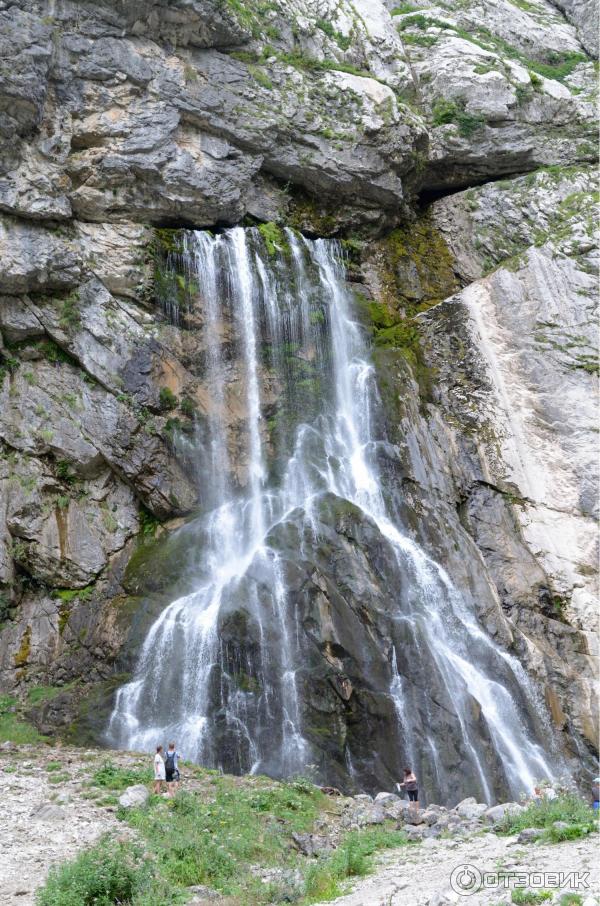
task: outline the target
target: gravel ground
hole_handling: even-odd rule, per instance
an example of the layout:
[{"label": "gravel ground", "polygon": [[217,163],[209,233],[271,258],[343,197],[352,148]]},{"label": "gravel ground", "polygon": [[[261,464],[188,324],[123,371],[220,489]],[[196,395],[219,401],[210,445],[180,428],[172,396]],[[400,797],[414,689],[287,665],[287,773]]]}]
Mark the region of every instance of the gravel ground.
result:
[{"label": "gravel ground", "polygon": [[582,882],[560,888],[551,886],[552,878],[539,885],[539,889],[552,890],[553,898],[544,902],[558,904],[565,893],[579,893],[585,906],[596,906],[600,901],[600,881],[598,836],[553,845],[517,844],[516,837],[501,837],[488,832],[463,840],[427,840],[420,845],[386,853],[380,861],[377,872],[357,884],[351,893],[334,901],[335,906],[440,906],[453,903],[469,906],[494,906],[511,903],[511,890],[504,887],[500,878],[500,885],[468,895],[460,895],[452,890],[451,877],[454,870],[462,878],[461,865],[473,866],[480,871],[496,874],[500,872],[554,873],[589,872],[587,888]]},{"label": "gravel ground", "polygon": [[[34,906],[36,889],[42,885],[51,866],[69,859],[108,831],[124,839],[133,833],[116,818],[116,807],[106,796],[110,793],[90,786],[90,778],[106,759],[125,767],[148,766],[148,756],[125,753],[77,749],[21,746],[17,750],[0,749],[0,825],[3,829],[0,865],[0,906]],[[478,833],[469,838],[429,839],[420,844],[386,852],[379,860],[376,873],[358,882],[351,892],[335,901],[336,906],[442,906],[453,903],[463,903],[467,906],[498,906],[511,903],[511,891],[500,885],[465,897],[453,892],[450,883],[453,870],[462,865],[470,865],[483,872],[589,872],[587,889],[582,883],[556,888],[549,881],[540,886],[553,891],[553,899],[545,902],[559,904],[561,895],[569,891],[582,894],[584,906],[600,905],[600,884],[598,836],[555,845],[517,844],[515,838],[499,837],[492,833]],[[185,785],[211,795],[210,782],[189,776]]]}]

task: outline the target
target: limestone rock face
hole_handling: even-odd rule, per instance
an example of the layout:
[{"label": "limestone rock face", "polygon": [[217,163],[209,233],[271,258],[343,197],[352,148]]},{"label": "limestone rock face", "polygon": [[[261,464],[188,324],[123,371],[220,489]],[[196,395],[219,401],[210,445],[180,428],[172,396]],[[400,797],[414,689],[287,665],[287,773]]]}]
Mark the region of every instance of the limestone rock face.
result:
[{"label": "limestone rock face", "polygon": [[592,63],[587,62],[575,30],[547,1],[525,10],[506,0],[500,2],[427,4],[415,14],[409,12],[395,17],[418,87],[418,96],[432,126],[428,183],[437,188],[472,183],[477,176],[482,180],[493,174],[513,173],[544,165],[596,159],[593,143],[595,113],[594,106],[595,75]]},{"label": "limestone rock face", "polygon": [[[413,319],[422,341],[418,409],[404,393],[394,404],[401,428],[394,432],[409,479],[410,496],[428,513],[430,542],[462,588],[469,587],[467,560],[458,562],[447,548],[441,529],[436,540],[430,527],[438,521],[452,527],[451,535],[464,530],[476,546],[467,556],[485,568],[514,632],[512,645],[545,688],[546,700],[556,725],[580,738],[582,750],[594,745],[597,716],[594,704],[598,591],[596,509],[598,500],[596,457],[596,412],[598,402],[595,326],[597,322],[597,248],[594,232],[595,175],[589,168],[545,172],[508,181],[498,181],[438,200],[432,207],[432,218],[454,252],[455,269],[468,286]],[[403,382],[400,359],[382,359],[393,364],[396,382]],[[497,631],[490,611],[480,613],[490,632]],[[426,387],[421,375],[434,375]]]},{"label": "limestone rock face", "polygon": [[[184,273],[178,283],[168,269],[181,253],[180,227],[219,229],[243,222],[277,221],[313,236],[342,235],[349,255],[361,312],[367,311],[390,443],[381,451],[382,470],[395,487],[406,528],[448,569],[492,637],[514,653],[541,686],[569,754],[593,751],[597,735],[593,688],[597,581],[595,456],[597,252],[592,230],[596,29],[594,0],[480,0],[424,0],[412,11],[392,0],[279,0],[266,4],[192,0],[16,1],[0,4],[0,501],[0,685],[24,693],[31,684],[68,684],[65,692],[37,716],[45,732],[72,724],[92,682],[103,690],[90,698],[97,735],[112,694],[132,665],[143,631],[181,578],[185,531],[169,535],[199,504],[199,466],[189,452],[207,417],[205,313]],[[390,629],[385,596],[344,534],[325,518],[324,533],[346,564],[353,597],[367,599],[369,619],[340,600],[330,563],[288,563],[319,656],[310,661],[304,697],[316,747],[326,748],[342,785],[344,736],[355,737],[364,776],[389,782],[379,724],[392,721],[389,701],[371,694],[362,681],[366,668],[388,677]],[[220,325],[232,384],[239,383],[234,344],[227,325]],[[242,439],[245,414],[233,393],[226,416]],[[239,486],[247,479],[241,439],[230,452]],[[355,528],[374,559],[378,541],[366,524]],[[223,634],[233,642],[241,627],[225,620]],[[332,742],[323,743],[326,721],[333,721]],[[82,678],[82,692],[70,693],[69,681]],[[449,760],[461,763],[449,739]],[[451,727],[441,706],[439,725]]]}]

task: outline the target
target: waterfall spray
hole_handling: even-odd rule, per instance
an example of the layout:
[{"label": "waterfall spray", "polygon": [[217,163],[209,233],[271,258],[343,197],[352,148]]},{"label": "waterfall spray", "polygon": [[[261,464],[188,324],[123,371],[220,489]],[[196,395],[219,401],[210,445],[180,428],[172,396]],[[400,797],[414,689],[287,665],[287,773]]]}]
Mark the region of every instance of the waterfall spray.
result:
[{"label": "waterfall spray", "polygon": [[[455,766],[446,763],[432,715],[432,688],[444,689],[444,708],[452,713],[464,770],[471,775],[473,791],[492,801],[495,788],[509,788],[515,795],[531,787],[539,776],[552,777],[551,763],[540,742],[540,707],[519,663],[488,637],[447,575],[388,514],[376,461],[378,442],[373,425],[378,403],[374,373],[363,329],[353,316],[352,298],[345,284],[341,247],[334,241],[309,241],[286,230],[286,248],[277,257],[270,254],[257,231],[237,228],[215,237],[201,232],[188,233],[185,260],[199,287],[206,340],[206,374],[212,403],[198,451],[204,511],[200,517],[203,562],[193,591],[168,605],[148,631],[131,681],[118,690],[107,734],[112,744],[151,751],[157,739],[178,738],[186,755],[206,765],[284,775],[304,770],[316,755],[304,722],[304,671],[309,645],[273,532],[300,513],[306,527],[302,545],[318,537],[318,504],[328,495],[356,506],[374,528],[396,571],[402,596],[390,587],[392,621],[386,685],[377,691],[389,697],[396,725],[389,728],[394,748],[389,757],[396,771],[406,759],[418,769],[420,759],[431,763],[430,775],[442,798]],[[231,431],[224,416],[232,389],[221,334],[227,318],[242,368],[236,385],[243,396],[243,479],[232,481]],[[264,414],[268,381],[278,384],[279,417],[269,426]],[[243,623],[244,651],[230,644],[227,628],[231,620]],[[355,759],[349,748],[344,754],[345,770],[352,772]]]}]

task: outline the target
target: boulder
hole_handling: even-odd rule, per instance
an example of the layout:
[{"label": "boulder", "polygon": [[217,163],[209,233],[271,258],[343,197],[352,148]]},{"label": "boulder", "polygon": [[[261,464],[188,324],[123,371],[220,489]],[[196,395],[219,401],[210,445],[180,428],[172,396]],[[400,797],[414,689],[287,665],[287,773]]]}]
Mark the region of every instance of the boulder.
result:
[{"label": "boulder", "polygon": [[538,840],[544,833],[543,829],[539,828],[524,828],[519,834],[517,840],[518,843],[532,843]]},{"label": "boulder", "polygon": [[415,825],[405,824],[399,829],[403,830],[408,837],[412,841],[416,841],[420,840],[424,837],[425,833],[425,827]]},{"label": "boulder", "polygon": [[120,806],[127,809],[132,808],[137,808],[146,805],[149,799],[149,791],[145,785],[137,784],[126,789],[121,795],[118,800]]},{"label": "boulder", "polygon": [[292,838],[298,850],[305,856],[320,856],[331,852],[335,847],[330,839],[326,836],[309,833],[304,834],[293,832]]},{"label": "boulder", "polygon": [[479,818],[488,808],[487,804],[481,803],[477,803],[473,796],[461,801],[456,807],[456,811],[459,816],[466,819]]},{"label": "boulder", "polygon": [[398,795],[391,793],[383,792],[379,792],[375,797],[375,802],[381,804],[385,809],[389,804],[397,803],[403,801]]},{"label": "boulder", "polygon": [[496,805],[489,808],[483,813],[483,819],[493,825],[497,824],[503,821],[506,816],[518,814],[519,812],[523,811],[523,807],[517,803],[513,802],[509,802]]},{"label": "boulder", "polygon": [[440,816],[435,811],[429,808],[423,811],[422,811],[420,815],[421,821],[430,826],[437,824]]},{"label": "boulder", "polygon": [[31,815],[32,820],[37,821],[52,823],[63,821],[66,817],[66,811],[53,803],[45,803],[33,811]]}]

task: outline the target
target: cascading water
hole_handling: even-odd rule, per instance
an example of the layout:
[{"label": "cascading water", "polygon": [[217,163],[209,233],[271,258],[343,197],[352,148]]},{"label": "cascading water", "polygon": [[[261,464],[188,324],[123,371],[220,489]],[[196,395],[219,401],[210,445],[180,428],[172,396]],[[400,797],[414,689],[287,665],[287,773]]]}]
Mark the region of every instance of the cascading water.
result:
[{"label": "cascading water", "polygon": [[[386,769],[392,777],[409,758],[427,779],[430,790],[444,801],[458,771],[468,779],[461,787],[490,800],[500,791],[522,792],[553,771],[544,752],[551,735],[534,691],[518,661],[491,641],[447,576],[388,514],[378,471],[378,397],[363,328],[352,318],[352,298],[345,285],[341,247],[334,241],[309,241],[286,231],[286,246],[279,251],[263,241],[259,231],[237,228],[216,236],[200,232],[188,233],[184,264],[199,286],[205,338],[204,372],[210,399],[197,452],[203,510],[197,521],[198,553],[194,591],[172,602],[150,626],[132,680],[118,691],[107,733],[112,745],[150,750],[158,740],[174,737],[187,756],[207,765],[286,776],[318,761],[321,777],[333,776],[309,722],[311,665],[353,663],[342,647],[325,641],[317,651],[303,596],[307,580],[294,578],[298,564],[306,564],[316,586],[314,553],[329,529],[327,512],[347,510],[371,532],[370,577],[385,560],[386,639],[366,619],[364,651],[378,651],[383,667],[367,652],[364,681],[371,701],[388,701]],[[356,768],[360,753],[348,736],[331,755],[358,785],[373,783],[378,771]],[[352,682],[341,677],[341,698],[348,704]],[[445,738],[448,726],[454,728],[452,748]],[[238,408],[244,416],[236,422],[230,413]],[[345,550],[355,539],[346,531]],[[339,556],[331,549],[332,572]]]}]

